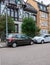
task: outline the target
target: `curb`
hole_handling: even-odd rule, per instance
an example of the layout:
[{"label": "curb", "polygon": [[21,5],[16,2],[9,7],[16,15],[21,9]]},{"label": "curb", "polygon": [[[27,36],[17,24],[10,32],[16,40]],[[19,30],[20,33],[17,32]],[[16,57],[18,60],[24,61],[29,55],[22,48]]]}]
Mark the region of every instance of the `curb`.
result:
[{"label": "curb", "polygon": [[2,48],[7,47],[6,43],[0,42],[0,48]]}]

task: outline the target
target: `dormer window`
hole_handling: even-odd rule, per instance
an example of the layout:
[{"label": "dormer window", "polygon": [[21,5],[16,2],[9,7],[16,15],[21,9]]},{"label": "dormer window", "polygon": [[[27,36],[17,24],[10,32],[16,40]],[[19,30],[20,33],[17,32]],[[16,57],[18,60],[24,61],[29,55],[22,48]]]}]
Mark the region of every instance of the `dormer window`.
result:
[{"label": "dormer window", "polygon": [[20,1],[18,1],[18,4],[20,4]]},{"label": "dormer window", "polygon": [[44,7],[44,11],[46,11],[46,7]]},{"label": "dormer window", "polygon": [[16,5],[17,4],[20,4],[20,0],[15,0]]},{"label": "dormer window", "polygon": [[43,8],[40,4],[41,11]]}]

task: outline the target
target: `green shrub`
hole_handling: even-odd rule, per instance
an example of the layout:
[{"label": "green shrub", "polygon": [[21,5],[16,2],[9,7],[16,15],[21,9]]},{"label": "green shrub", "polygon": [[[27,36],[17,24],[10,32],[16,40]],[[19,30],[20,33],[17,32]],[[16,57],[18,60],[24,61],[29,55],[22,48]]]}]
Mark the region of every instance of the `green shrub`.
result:
[{"label": "green shrub", "polygon": [[39,28],[37,27],[35,22],[37,21],[34,21],[31,17],[29,18],[24,18],[23,21],[21,28],[22,28],[22,33],[23,33],[31,37],[35,36],[37,34],[37,30],[39,33]]}]

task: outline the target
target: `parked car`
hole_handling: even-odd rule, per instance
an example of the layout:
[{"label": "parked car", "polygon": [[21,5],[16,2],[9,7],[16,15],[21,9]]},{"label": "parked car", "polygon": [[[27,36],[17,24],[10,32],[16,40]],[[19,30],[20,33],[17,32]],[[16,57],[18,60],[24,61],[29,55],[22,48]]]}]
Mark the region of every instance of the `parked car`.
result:
[{"label": "parked car", "polygon": [[50,42],[50,34],[45,34],[37,36],[36,36],[33,38],[32,39],[34,43],[42,43],[43,44],[45,42]]},{"label": "parked car", "polygon": [[33,42],[32,39],[26,35],[24,34],[9,34],[6,40],[7,46],[17,47],[15,46],[19,45],[26,44],[31,44],[32,46]]}]

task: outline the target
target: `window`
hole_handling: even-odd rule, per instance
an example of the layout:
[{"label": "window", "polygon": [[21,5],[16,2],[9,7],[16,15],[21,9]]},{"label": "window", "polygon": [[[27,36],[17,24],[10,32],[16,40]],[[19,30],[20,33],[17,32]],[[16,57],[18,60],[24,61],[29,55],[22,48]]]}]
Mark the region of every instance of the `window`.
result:
[{"label": "window", "polygon": [[48,26],[48,22],[47,21],[43,21],[43,23],[41,20],[40,25],[43,26]]},{"label": "window", "polygon": [[23,18],[25,18],[25,11],[23,11]]},{"label": "window", "polygon": [[29,17],[33,16],[31,15],[33,14],[29,13]]},{"label": "window", "polygon": [[46,11],[46,7],[44,7],[44,11]]},{"label": "window", "polygon": [[16,4],[20,4],[20,1],[19,0],[15,0],[15,2]]},{"label": "window", "polygon": [[22,18],[23,16],[23,10],[21,9],[19,9],[19,18]]},{"label": "window", "polygon": [[44,38],[49,37],[48,35],[45,35]]},{"label": "window", "polygon": [[[3,9],[5,8],[5,5],[1,5],[1,13],[4,14],[6,10],[7,9]],[[4,10],[4,13],[3,11]]]},{"label": "window", "polygon": [[22,35],[21,34],[21,38],[26,38],[26,36]]},{"label": "window", "polygon": [[25,17],[28,17],[29,13],[25,12]]},{"label": "window", "polygon": [[17,4],[20,4],[20,2],[19,0]]},{"label": "window", "polygon": [[28,39],[28,36],[25,35],[21,35],[21,38],[26,39]]},{"label": "window", "polygon": [[45,29],[41,29],[40,33],[42,34],[45,33],[47,34],[48,32],[49,31]]},{"label": "window", "polygon": [[10,17],[10,9],[8,9],[8,14]]},{"label": "window", "polygon": [[29,17],[32,17],[34,21],[36,21],[36,17],[33,13],[29,13]]},{"label": "window", "polygon": [[41,12],[41,17],[46,18],[48,18],[48,14],[43,12]]},{"label": "window", "polygon": [[15,11],[15,17],[17,17],[17,11]]},{"label": "window", "polygon": [[45,18],[44,17],[45,15],[42,11],[41,13],[41,17]]},{"label": "window", "polygon": [[43,8],[43,6],[41,4],[40,7],[41,11]]},{"label": "window", "polygon": [[11,11],[11,17],[15,16],[13,15],[14,13],[12,8]]},{"label": "window", "polygon": [[48,18],[48,14],[45,14],[45,18]]},{"label": "window", "polygon": [[32,17],[35,22],[36,20],[36,16],[32,15],[31,17]]},{"label": "window", "polygon": [[47,9],[47,7],[42,5],[40,5],[40,9],[44,11],[48,10]]},{"label": "window", "polygon": [[17,11],[15,9],[15,20],[17,20]]},{"label": "window", "polygon": [[8,7],[8,15],[12,17],[13,18],[15,18],[12,20],[17,20],[17,11],[12,9],[9,9]]}]

